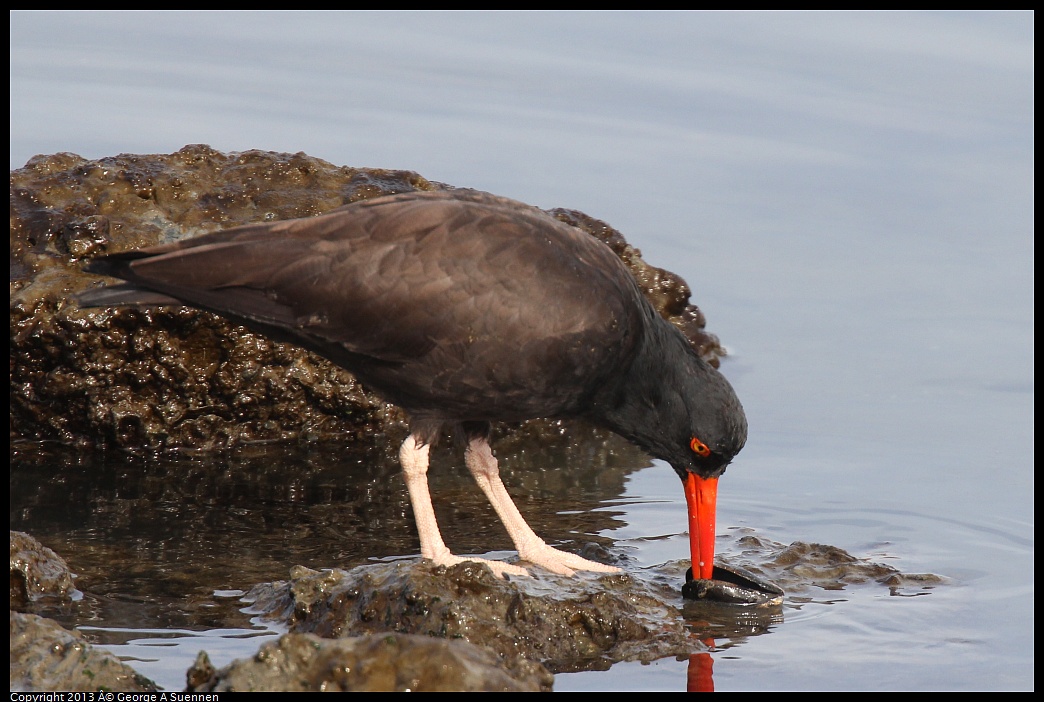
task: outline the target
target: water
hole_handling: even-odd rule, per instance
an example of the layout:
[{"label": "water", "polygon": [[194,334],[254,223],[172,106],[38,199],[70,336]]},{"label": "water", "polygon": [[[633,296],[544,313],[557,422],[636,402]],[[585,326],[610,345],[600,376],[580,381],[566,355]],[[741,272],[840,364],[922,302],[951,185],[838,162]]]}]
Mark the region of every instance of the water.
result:
[{"label": "water", "polygon": [[[890,597],[885,589],[852,588],[789,604],[784,623],[714,654],[716,689],[1033,689],[1033,15],[1029,13],[420,13],[22,12],[11,13],[11,168],[35,154],[70,150],[92,159],[122,152],[165,153],[201,141],[221,150],[302,151],[337,164],[412,169],[432,180],[487,190],[539,206],[577,208],[620,229],[650,262],[681,274],[732,355],[724,367],[749,412],[751,441],[721,483],[720,529],[747,527],[766,539],[825,542],[908,571],[942,574],[952,582],[924,597]],[[593,525],[593,535],[617,541],[639,564],[659,563],[685,554],[683,507],[672,471],[639,463],[604,499],[614,519]],[[558,690],[684,689],[687,662],[666,661],[556,677]],[[176,615],[167,627],[196,631],[209,651],[220,628],[185,627]],[[286,576],[275,557],[259,566],[267,580]],[[66,539],[90,542],[92,535],[70,530]],[[541,509],[569,511],[550,499]]]}]

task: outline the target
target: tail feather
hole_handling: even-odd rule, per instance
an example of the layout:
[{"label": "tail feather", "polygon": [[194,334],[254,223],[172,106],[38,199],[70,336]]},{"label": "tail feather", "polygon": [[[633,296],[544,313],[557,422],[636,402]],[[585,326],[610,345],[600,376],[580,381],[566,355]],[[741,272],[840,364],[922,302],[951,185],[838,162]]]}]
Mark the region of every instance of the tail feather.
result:
[{"label": "tail feather", "polygon": [[94,274],[120,278],[125,277],[131,262],[143,258],[147,258],[153,255],[142,250],[107,255],[92,259],[84,266],[84,270]]},{"label": "tail feather", "polygon": [[81,308],[94,307],[139,306],[174,305],[184,305],[185,303],[168,295],[129,284],[120,284],[88,290],[76,296],[77,303]]}]

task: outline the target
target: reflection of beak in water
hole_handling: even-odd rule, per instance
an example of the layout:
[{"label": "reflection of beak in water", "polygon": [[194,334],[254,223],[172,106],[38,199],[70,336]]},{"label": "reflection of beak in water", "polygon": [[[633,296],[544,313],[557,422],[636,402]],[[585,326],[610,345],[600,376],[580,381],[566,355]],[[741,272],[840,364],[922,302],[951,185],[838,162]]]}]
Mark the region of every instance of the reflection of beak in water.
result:
[{"label": "reflection of beak in water", "polygon": [[[690,654],[687,675],[687,683],[686,692],[714,692],[713,669],[713,658],[709,652]],[[715,649],[714,639],[709,638],[701,640],[711,650]]]}]

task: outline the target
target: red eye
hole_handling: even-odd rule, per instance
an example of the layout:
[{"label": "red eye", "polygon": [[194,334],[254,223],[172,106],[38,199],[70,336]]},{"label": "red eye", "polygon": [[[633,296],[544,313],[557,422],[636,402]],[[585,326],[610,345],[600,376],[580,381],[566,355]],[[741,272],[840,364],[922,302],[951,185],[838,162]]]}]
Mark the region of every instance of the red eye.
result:
[{"label": "red eye", "polygon": [[690,447],[694,453],[702,457],[706,457],[710,455],[711,449],[704,443],[695,437],[692,437],[690,441]]}]

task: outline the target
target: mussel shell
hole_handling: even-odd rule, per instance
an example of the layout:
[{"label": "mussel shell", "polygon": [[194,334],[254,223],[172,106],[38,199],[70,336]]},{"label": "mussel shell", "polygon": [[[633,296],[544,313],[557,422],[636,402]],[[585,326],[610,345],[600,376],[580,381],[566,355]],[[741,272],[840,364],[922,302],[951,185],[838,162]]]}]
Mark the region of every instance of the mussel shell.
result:
[{"label": "mussel shell", "polygon": [[724,566],[715,564],[712,579],[692,579],[693,573],[691,567],[686,574],[686,581],[682,589],[683,597],[687,599],[745,606],[756,606],[765,607],[782,605],[785,592],[777,586],[741,568],[733,566]]}]

